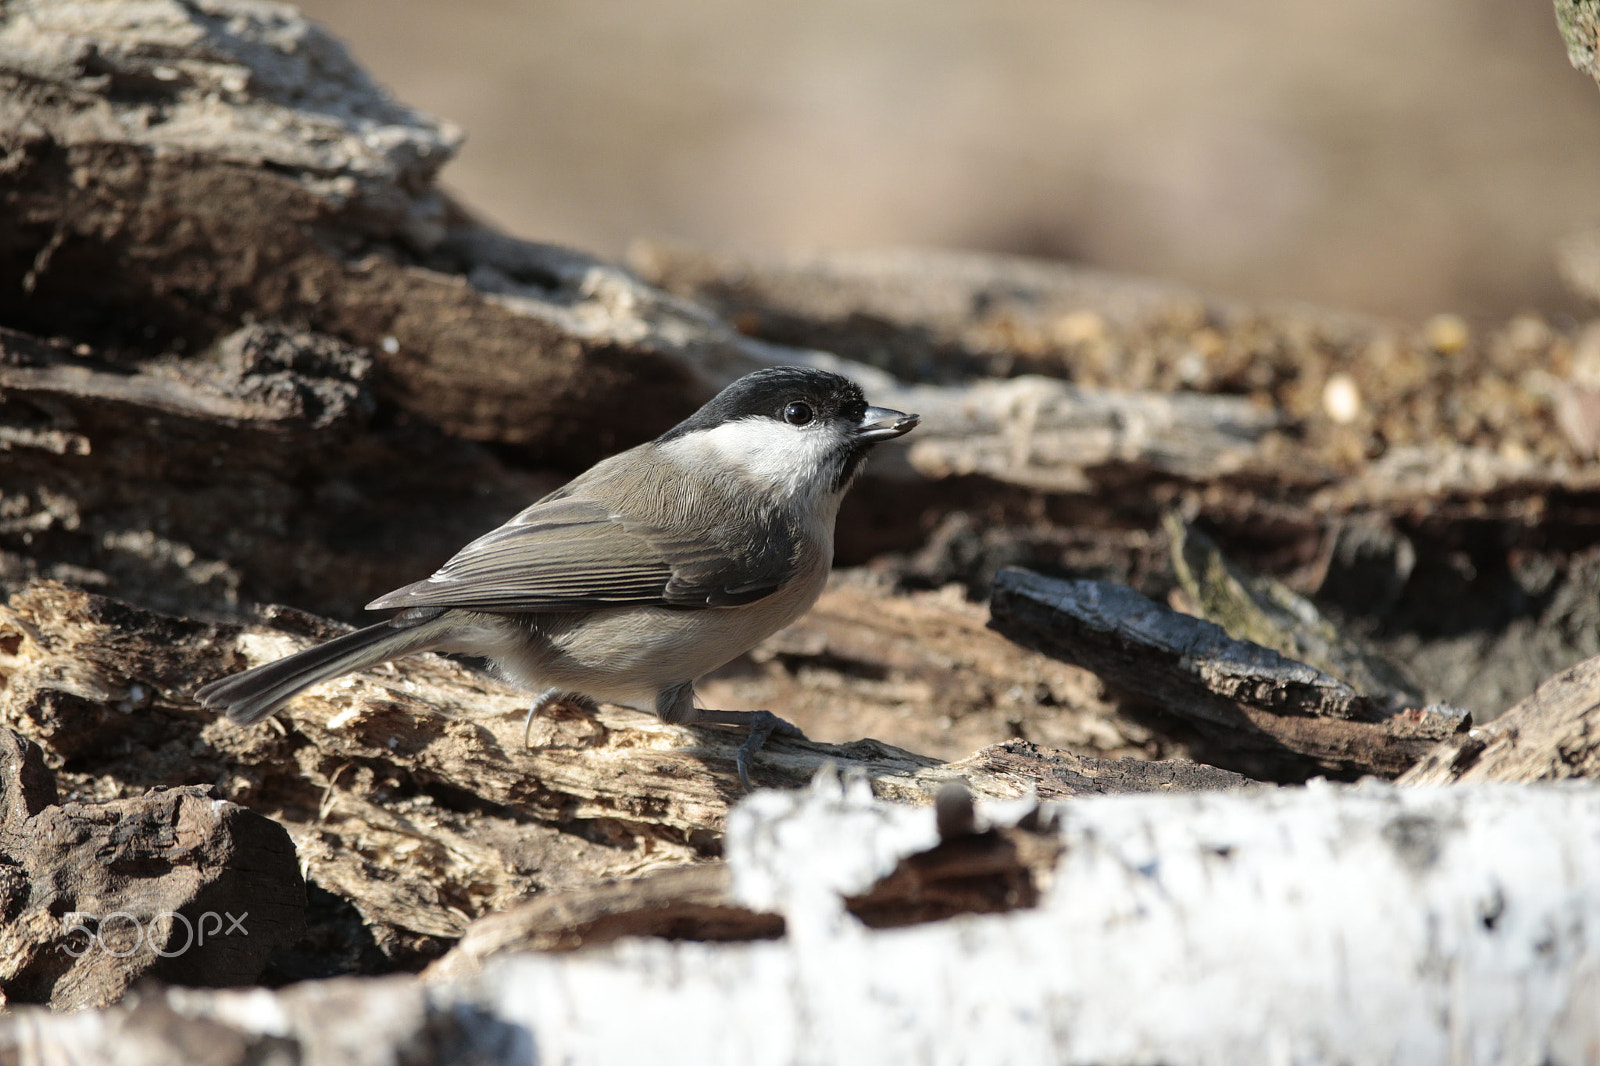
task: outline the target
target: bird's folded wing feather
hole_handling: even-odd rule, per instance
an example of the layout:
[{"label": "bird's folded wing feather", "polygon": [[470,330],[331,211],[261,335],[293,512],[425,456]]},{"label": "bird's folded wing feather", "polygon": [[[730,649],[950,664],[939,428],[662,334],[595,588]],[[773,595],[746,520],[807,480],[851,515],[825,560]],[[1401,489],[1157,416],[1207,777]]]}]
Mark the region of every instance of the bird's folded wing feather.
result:
[{"label": "bird's folded wing feather", "polygon": [[787,575],[785,553],[774,553],[778,545],[754,544],[736,557],[698,538],[670,538],[589,501],[568,497],[545,500],[468,545],[429,578],[389,593],[368,605],[369,609],[447,607],[509,612],[547,612],[633,605],[708,607],[750,602],[774,591]]}]

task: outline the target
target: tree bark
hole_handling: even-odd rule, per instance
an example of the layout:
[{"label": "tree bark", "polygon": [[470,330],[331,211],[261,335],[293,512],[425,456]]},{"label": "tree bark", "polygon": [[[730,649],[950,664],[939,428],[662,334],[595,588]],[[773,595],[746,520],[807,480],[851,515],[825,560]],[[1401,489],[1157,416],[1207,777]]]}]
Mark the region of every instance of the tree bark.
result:
[{"label": "tree bark", "polygon": [[[330,1066],[428,1046],[437,1062],[637,1063],[643,1038],[658,1063],[880,1063],[950,1061],[1229,1064],[1286,1056],[1303,1063],[1583,1062],[1600,1039],[1600,855],[1600,796],[1595,789],[1471,786],[1445,791],[1365,786],[1075,800],[1070,806],[980,811],[969,830],[941,837],[932,811],[890,806],[838,786],[753,797],[730,823],[728,897],[747,912],[780,916],[784,935],[749,928],[731,944],[675,940],[670,924],[587,951],[513,956],[420,987],[412,980],[307,983],[274,994],[154,992],[91,1018],[61,1019],[26,1011],[0,1022],[0,1045],[15,1055],[59,1053],[131,1064],[166,1062],[200,1039],[220,1064],[253,1061],[270,1046]],[[873,901],[921,889],[924,902],[967,902],[959,917],[885,926],[873,920]],[[706,895],[698,875],[679,884],[680,907]]]},{"label": "tree bark", "polygon": [[98,803],[59,802],[40,747],[9,731],[0,731],[0,874],[0,1003],[44,1003],[65,1011],[116,1003],[136,980],[149,976],[180,984],[218,987],[253,984],[260,977],[273,953],[296,943],[305,932],[305,887],[292,844],[283,827],[254,812],[213,798],[205,787],[157,789],[130,798]]}]

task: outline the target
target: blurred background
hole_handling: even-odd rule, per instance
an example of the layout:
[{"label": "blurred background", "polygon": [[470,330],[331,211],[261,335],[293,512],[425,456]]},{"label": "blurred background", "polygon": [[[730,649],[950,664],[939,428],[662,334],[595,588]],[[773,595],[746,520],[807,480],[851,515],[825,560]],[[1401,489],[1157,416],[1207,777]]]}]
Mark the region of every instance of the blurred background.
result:
[{"label": "blurred background", "polygon": [[1551,250],[1558,238],[1600,222],[1600,90],[1569,65],[1547,0],[1201,0],[812,0],[804,5],[705,0],[598,3],[582,0],[307,0],[301,8],[350,43],[359,60],[406,102],[463,126],[469,140],[443,179],[471,209],[520,237],[562,243],[617,259],[635,237],[665,237],[739,250],[932,246],[1023,253],[1185,281],[1223,295],[1298,300],[1413,319],[1446,310],[1489,322],[1523,309],[1576,312],[1583,304],[1559,283]]}]

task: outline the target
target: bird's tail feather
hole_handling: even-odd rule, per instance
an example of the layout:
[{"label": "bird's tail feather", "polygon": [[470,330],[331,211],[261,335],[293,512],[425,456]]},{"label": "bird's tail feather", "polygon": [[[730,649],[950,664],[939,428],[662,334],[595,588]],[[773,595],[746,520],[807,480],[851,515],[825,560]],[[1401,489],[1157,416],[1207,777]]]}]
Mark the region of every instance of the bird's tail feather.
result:
[{"label": "bird's tail feather", "polygon": [[435,622],[402,628],[383,621],[289,656],[208,684],[197,690],[195,696],[204,707],[223,710],[237,724],[249,725],[269,716],[294,695],[320,682],[435,646],[441,632]]}]

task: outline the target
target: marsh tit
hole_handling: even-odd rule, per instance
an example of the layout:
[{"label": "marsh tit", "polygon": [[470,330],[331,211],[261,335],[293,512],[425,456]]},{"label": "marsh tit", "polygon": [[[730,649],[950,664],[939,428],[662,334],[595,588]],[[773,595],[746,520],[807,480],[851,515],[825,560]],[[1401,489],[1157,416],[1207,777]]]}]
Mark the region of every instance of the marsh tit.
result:
[{"label": "marsh tit", "polygon": [[653,440],[604,460],[461,550],[430,577],[375,599],[367,608],[399,610],[390,619],[198,689],[197,699],[242,725],[260,721],[312,684],[425,650],[485,657],[509,680],[541,691],[528,717],[555,702],[610,702],[651,709],[669,723],[709,722],[739,725],[751,730],[735,761],[746,790],[750,758],[773,731],[799,732],[770,712],[710,710],[695,706],[694,683],[806,613],[822,591],[831,568],[834,529],[839,503],[873,445],[909,432],[920,416],[869,406],[858,386],[839,375],[811,368],[775,367],[740,377],[685,421]]}]

